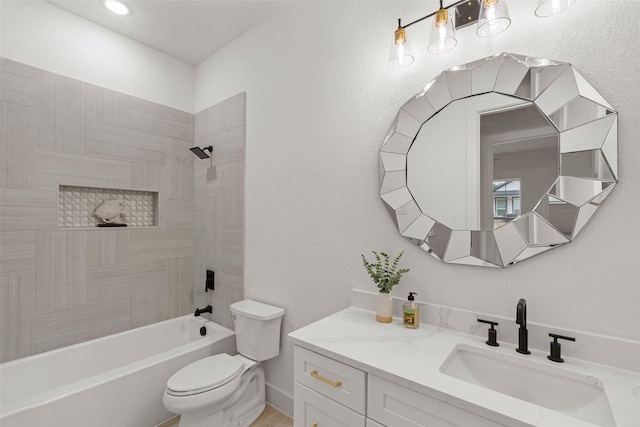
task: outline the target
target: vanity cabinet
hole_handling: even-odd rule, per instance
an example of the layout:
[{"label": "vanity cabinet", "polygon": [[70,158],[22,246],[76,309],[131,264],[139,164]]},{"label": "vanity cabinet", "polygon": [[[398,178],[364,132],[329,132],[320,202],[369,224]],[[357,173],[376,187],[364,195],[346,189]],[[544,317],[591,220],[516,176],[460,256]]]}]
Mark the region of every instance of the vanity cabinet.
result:
[{"label": "vanity cabinet", "polygon": [[304,386],[296,382],[294,386],[294,427],[365,427],[365,417],[335,402],[323,395],[315,392]]},{"label": "vanity cabinet", "polygon": [[294,352],[294,427],[365,427],[366,399],[366,373],[360,370],[295,345]]},{"label": "vanity cabinet", "polygon": [[368,393],[367,416],[387,426],[398,427],[419,427],[423,426],[446,427],[463,426],[486,427],[503,427],[502,425],[448,404],[440,400],[415,391],[369,373],[368,378]]},{"label": "vanity cabinet", "polygon": [[498,427],[502,425],[476,415],[388,380],[379,377],[296,345],[294,349],[294,427],[451,427],[455,426]]}]

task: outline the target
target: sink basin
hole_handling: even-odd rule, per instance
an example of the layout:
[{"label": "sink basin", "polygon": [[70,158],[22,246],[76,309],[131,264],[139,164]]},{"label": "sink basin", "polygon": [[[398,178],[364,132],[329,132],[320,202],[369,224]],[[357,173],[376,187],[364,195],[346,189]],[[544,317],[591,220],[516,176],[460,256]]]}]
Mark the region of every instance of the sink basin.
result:
[{"label": "sink basin", "polygon": [[521,356],[504,354],[498,351],[487,350],[465,345],[458,345],[440,367],[442,373],[482,387],[605,427],[615,427],[615,423],[603,385],[598,379],[558,367],[526,359]]}]

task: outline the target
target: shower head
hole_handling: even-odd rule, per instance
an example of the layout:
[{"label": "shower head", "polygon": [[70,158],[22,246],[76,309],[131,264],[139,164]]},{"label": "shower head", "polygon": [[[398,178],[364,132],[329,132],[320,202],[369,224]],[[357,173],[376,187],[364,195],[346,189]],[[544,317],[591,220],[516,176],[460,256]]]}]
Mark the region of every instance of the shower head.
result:
[{"label": "shower head", "polygon": [[213,147],[211,146],[210,146],[202,148],[198,147],[194,147],[190,148],[190,152],[191,151],[197,156],[201,159],[205,159],[211,157],[204,151],[206,150],[212,153]]}]

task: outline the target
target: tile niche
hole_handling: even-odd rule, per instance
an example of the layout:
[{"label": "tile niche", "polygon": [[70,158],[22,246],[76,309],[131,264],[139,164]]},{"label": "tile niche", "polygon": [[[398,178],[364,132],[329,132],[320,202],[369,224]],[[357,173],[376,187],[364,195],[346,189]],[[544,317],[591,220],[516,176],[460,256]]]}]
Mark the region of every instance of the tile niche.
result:
[{"label": "tile niche", "polygon": [[113,200],[124,200],[126,208],[123,222],[130,227],[147,227],[157,225],[157,206],[158,192],[115,189],[69,186],[59,185],[58,212],[57,224],[59,228],[93,228],[102,222],[94,213],[96,208],[106,201]]}]

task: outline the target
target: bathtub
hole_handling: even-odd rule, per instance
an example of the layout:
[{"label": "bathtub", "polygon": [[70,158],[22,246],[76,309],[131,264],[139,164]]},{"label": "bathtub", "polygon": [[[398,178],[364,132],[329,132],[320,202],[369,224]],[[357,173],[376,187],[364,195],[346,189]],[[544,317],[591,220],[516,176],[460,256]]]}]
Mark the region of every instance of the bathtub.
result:
[{"label": "bathtub", "polygon": [[[173,416],[163,407],[162,398],[168,378],[179,369],[194,361],[213,354],[222,353],[236,354],[235,332],[201,317],[187,315],[90,341],[0,364],[0,426],[5,427],[152,427]],[[205,326],[207,334],[200,336],[200,329]]]}]

